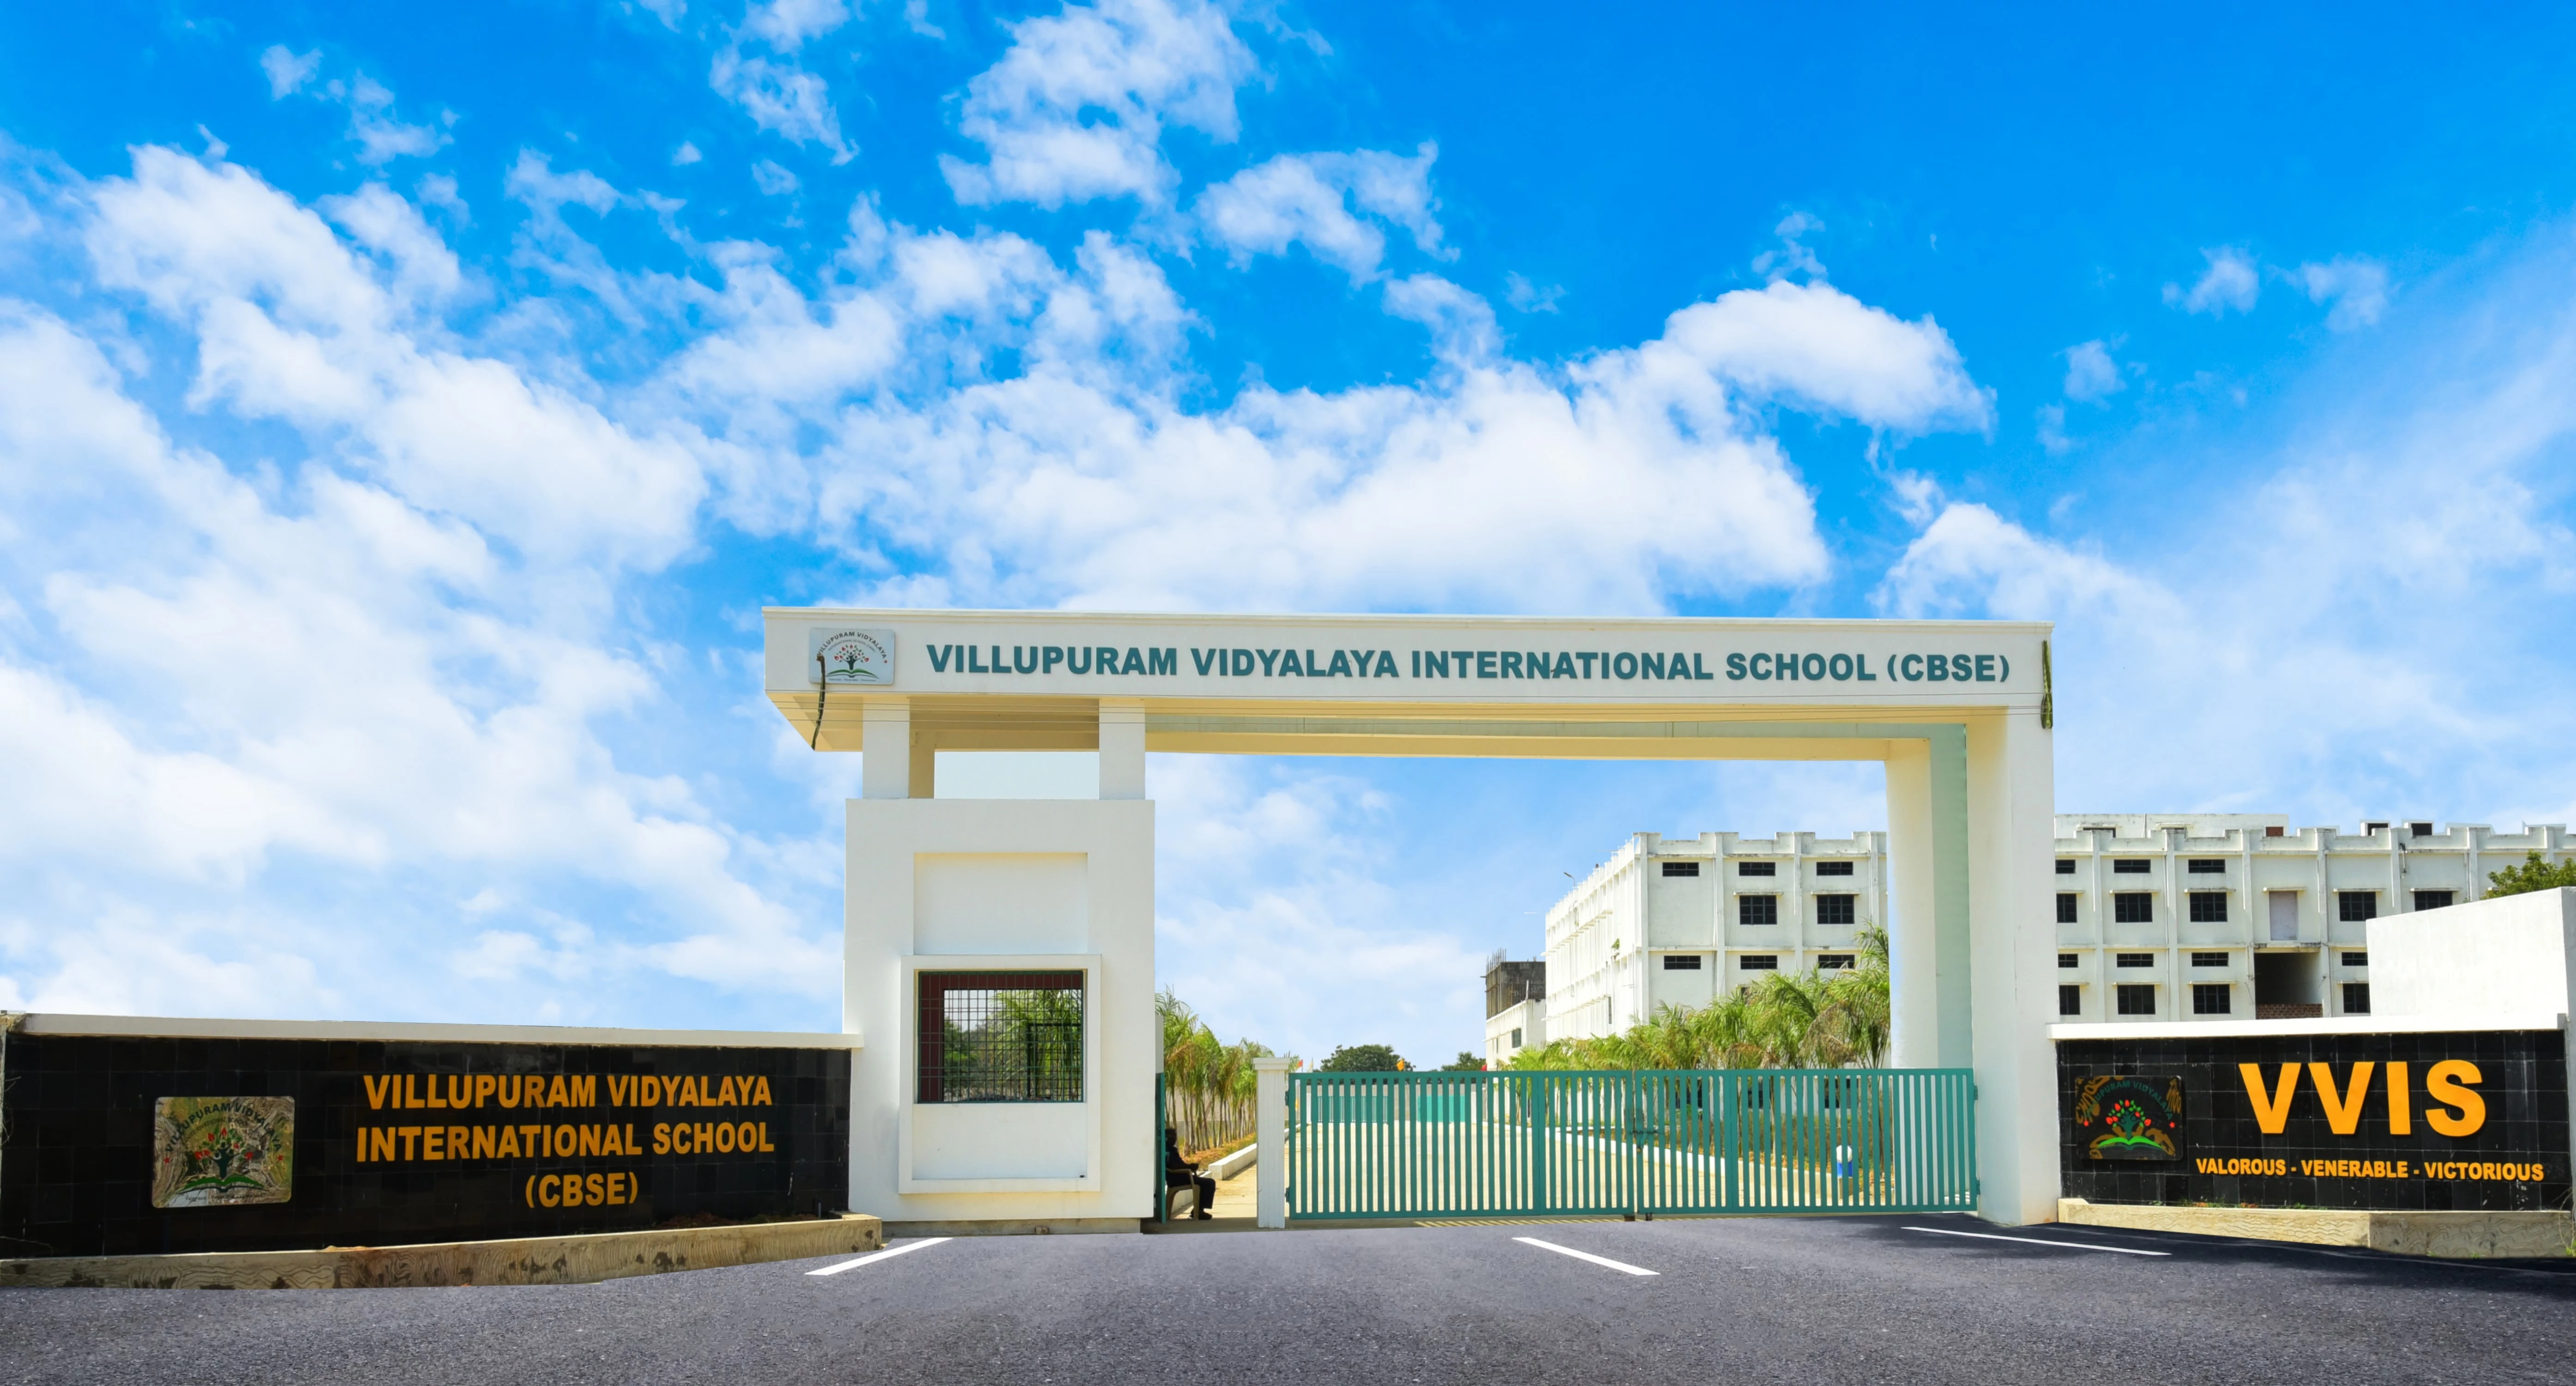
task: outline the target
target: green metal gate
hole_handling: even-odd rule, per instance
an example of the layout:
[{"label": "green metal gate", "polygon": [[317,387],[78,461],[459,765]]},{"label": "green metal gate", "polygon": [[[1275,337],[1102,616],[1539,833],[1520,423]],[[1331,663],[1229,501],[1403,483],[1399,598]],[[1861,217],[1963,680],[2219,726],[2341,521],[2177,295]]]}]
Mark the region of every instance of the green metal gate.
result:
[{"label": "green metal gate", "polygon": [[1707,1071],[1298,1073],[1290,1075],[1286,1170],[1291,1220],[1611,1214],[1962,1211],[1975,1207],[1973,1085],[1969,1069]]}]

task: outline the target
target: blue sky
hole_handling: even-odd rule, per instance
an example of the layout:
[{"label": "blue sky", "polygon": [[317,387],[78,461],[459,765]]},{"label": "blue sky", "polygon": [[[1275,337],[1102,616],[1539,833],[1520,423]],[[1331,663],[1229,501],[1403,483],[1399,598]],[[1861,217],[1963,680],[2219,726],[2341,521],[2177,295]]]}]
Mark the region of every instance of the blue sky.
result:
[{"label": "blue sky", "polygon": [[[837,1013],[839,812],[856,760],[808,755],[755,694],[762,603],[2045,617],[2060,622],[2059,802],[2070,809],[2272,811],[2319,824],[2398,814],[2515,827],[2576,817],[2559,695],[2570,675],[2569,442],[2576,419],[2576,23],[2561,11],[2171,10],[2146,19],[2029,9],[1415,5],[556,3],[438,10],[112,3],[0,10],[0,826],[0,1007],[828,1029]],[[1543,908],[1633,831],[1875,828],[1881,788],[1870,768],[1208,761],[1159,757],[1161,970],[1222,1029],[1310,1053],[1377,1039],[1429,1060],[1477,1043],[1479,959],[1536,950]]]}]

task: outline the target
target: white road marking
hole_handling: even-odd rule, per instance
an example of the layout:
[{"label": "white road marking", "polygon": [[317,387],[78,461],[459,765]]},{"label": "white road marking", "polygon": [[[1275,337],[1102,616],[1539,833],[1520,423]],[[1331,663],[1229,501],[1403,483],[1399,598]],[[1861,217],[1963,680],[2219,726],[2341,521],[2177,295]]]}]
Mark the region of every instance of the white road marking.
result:
[{"label": "white road marking", "polygon": [[931,1237],[903,1245],[882,1250],[851,1260],[806,1272],[811,1276],[823,1276],[834,1275],[950,1240],[948,1237]]},{"label": "white road marking", "polygon": [[1514,1237],[1515,1241],[1623,1272],[1635,1276],[1657,1276],[1657,1272],[1531,1237]]},{"label": "white road marking", "polygon": [[1942,1229],[1907,1226],[1903,1230],[1932,1234],[2005,1241],[2037,1245],[2154,1257],[2171,1256],[2170,1252],[2141,1250],[2121,1247]]}]

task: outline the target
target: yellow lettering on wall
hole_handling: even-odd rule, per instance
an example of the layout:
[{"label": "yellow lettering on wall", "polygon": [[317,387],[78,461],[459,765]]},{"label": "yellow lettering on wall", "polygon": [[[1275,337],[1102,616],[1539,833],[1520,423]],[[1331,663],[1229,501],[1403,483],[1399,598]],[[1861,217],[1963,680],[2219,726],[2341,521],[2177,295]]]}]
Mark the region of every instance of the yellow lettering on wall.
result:
[{"label": "yellow lettering on wall", "polygon": [[632,1124],[628,1124],[623,1127],[622,1153],[629,1155],[640,1155],[644,1152],[638,1148],[635,1133],[635,1129]]},{"label": "yellow lettering on wall", "polygon": [[537,1176],[532,1175],[527,1178],[524,1188],[524,1194],[528,1207],[536,1207],[536,1192]]},{"label": "yellow lettering on wall", "polygon": [[393,1095],[395,1079],[392,1075],[363,1075],[362,1080],[365,1086],[371,1111],[382,1109],[387,1098]]},{"label": "yellow lettering on wall", "polygon": [[741,1105],[740,1097],[737,1091],[735,1079],[731,1076],[726,1076],[722,1079],[715,1105],[726,1107]]},{"label": "yellow lettering on wall", "polygon": [[417,1109],[424,1105],[419,1096],[417,1089],[417,1075],[406,1074],[401,1077],[404,1096],[403,1107]]},{"label": "yellow lettering on wall", "polygon": [[672,1153],[671,1129],[668,1123],[655,1123],[653,1129],[651,1153],[659,1155]]},{"label": "yellow lettering on wall", "polygon": [[578,1075],[568,1079],[572,1105],[590,1107],[597,1106],[597,1075]]},{"label": "yellow lettering on wall", "polygon": [[614,1107],[627,1105],[633,1089],[634,1079],[630,1076],[609,1075],[606,1080],[609,1096],[609,1105]]},{"label": "yellow lettering on wall", "polygon": [[497,1138],[498,1130],[490,1126],[478,1126],[472,1129],[471,1144],[472,1157],[478,1159],[498,1158]]},{"label": "yellow lettering on wall", "polygon": [[582,1157],[596,1157],[602,1154],[600,1147],[600,1128],[596,1125],[583,1125],[577,1129],[575,1154]]},{"label": "yellow lettering on wall", "polygon": [[471,1075],[458,1074],[447,1077],[448,1106],[460,1110],[469,1108],[472,1104],[474,1085]]},{"label": "yellow lettering on wall", "polygon": [[775,1149],[770,1140],[766,1122],[760,1122],[758,1126],[759,1139],[757,1147],[758,1151],[765,1153],[772,1153]]},{"label": "yellow lettering on wall", "polygon": [[422,1128],[415,1126],[403,1126],[396,1129],[400,1137],[402,1150],[401,1158],[407,1161],[415,1158],[415,1139]]},{"label": "yellow lettering on wall", "polygon": [[2248,1062],[2238,1066],[2261,1133],[2268,1135],[2282,1135],[2297,1085],[2300,1067],[2295,1063],[2281,1064],[2277,1090],[2267,1097],[2258,1064]]},{"label": "yellow lettering on wall", "polygon": [[550,1144],[549,1155],[556,1158],[572,1157],[576,1152],[577,1134],[571,1124],[554,1127]]},{"label": "yellow lettering on wall", "polygon": [[548,1086],[545,1105],[552,1107],[570,1105],[566,1083],[563,1076],[555,1075]]},{"label": "yellow lettering on wall", "polygon": [[497,1075],[487,1074],[474,1075],[472,1103],[476,1108],[480,1108],[488,1098],[494,1094],[498,1086]]},{"label": "yellow lettering on wall", "polygon": [[558,1176],[550,1174],[540,1177],[537,1182],[537,1200],[541,1206],[550,1207],[562,1206],[558,1190],[560,1181]]},{"label": "yellow lettering on wall", "polygon": [[691,1144],[695,1153],[709,1153],[713,1148],[713,1123],[696,1123],[691,1126]]},{"label": "yellow lettering on wall", "polygon": [[511,1126],[503,1126],[496,1129],[498,1133],[495,1151],[495,1158],[506,1159],[516,1159],[521,1157],[521,1151],[518,1139],[518,1128]]},{"label": "yellow lettering on wall", "polygon": [[756,1084],[750,1105],[767,1106],[774,1105],[768,1081],[764,1075],[756,1078]]},{"label": "yellow lettering on wall", "polygon": [[448,1105],[441,1093],[438,1074],[428,1075],[428,1080],[425,1085],[427,1096],[424,1105],[429,1108],[445,1109]]},{"label": "yellow lettering on wall", "polygon": [[2352,1076],[2346,1090],[2338,1093],[2330,1065],[2323,1062],[2311,1062],[2308,1067],[2331,1131],[2340,1137],[2356,1134],[2375,1061],[2359,1061],[2353,1065]]},{"label": "yellow lettering on wall", "polygon": [[659,1077],[648,1075],[638,1079],[638,1093],[635,1105],[642,1107],[651,1107],[659,1104],[661,1093],[661,1082]]},{"label": "yellow lettering on wall", "polygon": [[426,1162],[445,1159],[444,1140],[447,1128],[436,1126],[422,1128],[421,1159]]},{"label": "yellow lettering on wall", "polygon": [[2412,1111],[2407,1061],[2390,1061],[2386,1067],[2387,1101],[2391,1136],[2411,1135]]},{"label": "yellow lettering on wall", "polygon": [[585,1181],[588,1203],[594,1206],[604,1206],[606,1202],[605,1177],[597,1172],[586,1176]]},{"label": "yellow lettering on wall", "polygon": [[2428,1098],[2451,1109],[2429,1108],[2423,1113],[2427,1122],[2439,1135],[2464,1138],[2482,1128],[2486,1113],[2483,1098],[2468,1087],[2482,1081],[2482,1074],[2473,1062],[2454,1059],[2435,1063],[2427,1072],[2425,1087]]},{"label": "yellow lettering on wall", "polygon": [[514,1109],[519,1105],[520,1088],[519,1078],[515,1075],[504,1074],[496,1077],[498,1106]]}]

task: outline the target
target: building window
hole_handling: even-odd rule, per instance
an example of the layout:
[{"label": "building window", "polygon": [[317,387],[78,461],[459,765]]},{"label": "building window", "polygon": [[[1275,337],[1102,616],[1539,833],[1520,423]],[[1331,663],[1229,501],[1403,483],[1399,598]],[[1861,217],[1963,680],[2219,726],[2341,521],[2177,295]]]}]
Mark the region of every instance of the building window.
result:
[{"label": "building window", "polygon": [[2057,966],[2062,969],[2075,969],[2078,965],[2078,955],[2070,952],[2062,952],[2057,955]]},{"label": "building window", "polygon": [[1816,897],[1818,925],[1848,926],[1856,922],[1856,896],[1848,894],[1825,894]]},{"label": "building window", "polygon": [[2117,1013],[2124,1016],[2152,1016],[2156,1014],[2155,986],[2145,984],[2123,984],[2115,988]]},{"label": "building window", "polygon": [[2367,967],[2367,960],[2368,956],[2366,950],[2344,951],[2341,955],[2342,966],[2357,968]]},{"label": "building window", "polygon": [[1769,895],[1739,895],[1739,924],[1749,926],[1768,926],[1778,923],[1777,898]]},{"label": "building window", "polygon": [[1523,1048],[1523,1029],[1515,1027],[1509,1033],[1509,1047],[1515,1049]]},{"label": "building window", "polygon": [[2364,822],[2365,836],[2386,832],[2390,825],[2385,822]]},{"label": "building window", "polygon": [[2079,1016],[2081,1012],[2081,985],[2061,984],[2058,988],[2058,1008],[2060,1016]]},{"label": "building window", "polygon": [[2191,966],[2198,968],[2223,967],[2228,965],[2228,955],[2222,951],[2196,951],[2191,954]]},{"label": "building window", "polygon": [[2455,892],[2448,890],[2416,890],[2413,894],[2414,908],[2419,911],[2445,908],[2454,904]]},{"label": "building window", "polygon": [[2147,859],[2115,859],[2113,865],[2114,874],[2148,874],[2151,865]]},{"label": "building window", "polygon": [[1739,958],[1739,969],[1745,971],[1775,971],[1777,967],[1777,955],[1744,955]]},{"label": "building window", "polygon": [[1083,1100],[1084,974],[1078,971],[924,972],[918,975],[917,1100],[922,1103],[1077,1102]]},{"label": "building window", "polygon": [[2226,864],[2224,859],[2206,858],[2197,858],[2188,860],[2187,870],[2189,874],[2224,874]]},{"label": "building window", "polygon": [[2371,1013],[2370,998],[2370,985],[2366,982],[2345,982],[2342,987],[2344,1013],[2351,1015],[2366,1015]]},{"label": "building window", "polygon": [[2155,962],[2155,954],[2147,952],[2123,952],[2115,955],[2115,966],[2122,968],[2140,968],[2153,966]]},{"label": "building window", "polygon": [[1819,971],[1844,970],[1853,968],[1856,963],[1856,954],[1819,954],[1817,964]]},{"label": "building window", "polygon": [[2358,922],[2373,919],[2377,913],[2376,892],[2367,890],[2353,891],[2337,891],[2339,919],[2344,922]]},{"label": "building window", "polygon": [[2192,922],[2226,922],[2228,918],[2228,893],[2221,891],[2195,891],[2188,894],[2189,917]]},{"label": "building window", "polygon": [[1816,863],[1816,874],[1820,877],[1849,877],[1855,875],[1855,863],[1845,860],[1841,861],[1829,860]]},{"label": "building window", "polygon": [[2279,838],[2285,835],[2284,827],[2277,825],[2265,826],[2264,835],[2269,838]]},{"label": "building window", "polygon": [[2058,858],[2056,862],[2056,875],[2076,875],[2077,865],[2075,859],[2069,858]]},{"label": "building window", "polygon": [[2415,822],[2410,824],[2410,835],[2415,838],[2429,837],[2433,835],[2435,825],[2431,822]]},{"label": "building window", "polygon": [[1695,954],[1665,954],[1662,959],[1662,970],[1681,971],[1702,970],[1702,958]]},{"label": "building window", "polygon": [[1737,864],[1738,875],[1742,877],[1772,877],[1776,875],[1776,863],[1768,861],[1744,861]]},{"label": "building window", "polygon": [[2148,892],[2121,892],[2114,895],[2114,919],[2116,923],[2153,923],[2153,894]]},{"label": "building window", "polygon": [[2056,922],[2060,924],[2073,924],[2078,922],[2078,894],[2073,892],[2059,892],[2056,897]]},{"label": "building window", "polygon": [[1661,863],[1661,875],[1666,878],[1683,877],[1696,877],[1700,875],[1700,863],[1696,861],[1682,861],[1668,860]]},{"label": "building window", "polygon": [[2196,983],[2191,986],[2193,1013],[2197,1015],[2224,1015],[2231,1013],[2231,987],[2224,983]]}]

